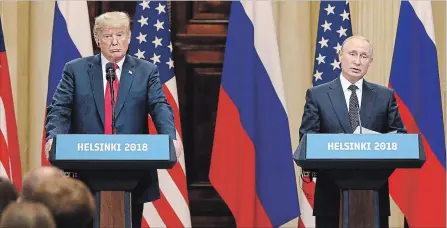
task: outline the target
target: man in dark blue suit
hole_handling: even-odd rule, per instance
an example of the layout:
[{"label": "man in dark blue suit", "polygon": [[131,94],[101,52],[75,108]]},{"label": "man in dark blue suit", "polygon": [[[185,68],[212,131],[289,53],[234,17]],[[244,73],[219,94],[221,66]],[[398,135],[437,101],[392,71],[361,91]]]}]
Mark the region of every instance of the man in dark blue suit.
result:
[{"label": "man in dark blue suit", "polygon": [[[362,127],[381,133],[396,131],[400,133],[407,133],[401,119],[393,90],[367,81],[363,79],[373,59],[373,50],[369,41],[361,36],[354,36],[345,40],[339,55],[342,71],[341,75],[333,81],[308,89],[306,95],[306,101],[301,126],[299,132],[300,140],[305,133],[353,133],[361,121]],[[315,190],[314,207],[313,215],[316,216],[316,228],[339,228],[340,198],[341,191],[332,180],[328,171],[318,170]],[[379,191],[380,228],[388,227],[388,217],[390,213],[388,182]]]},{"label": "man in dark blue suit", "polygon": [[[148,114],[150,114],[158,133],[170,135],[176,148],[177,156],[181,145],[176,139],[176,130],[174,124],[173,112],[163,91],[156,65],[144,60],[139,59],[126,54],[131,37],[130,20],[126,13],[118,12],[109,12],[96,17],[93,31],[95,40],[102,53],[97,55],[73,60],[65,64],[62,78],[57,88],[50,106],[48,108],[46,124],[47,140],[46,148],[47,156],[54,137],[58,134],[64,133],[77,134],[112,134],[111,123],[111,96],[109,85],[106,80],[105,68],[107,63],[113,63],[116,70],[116,80],[114,81],[115,99],[116,134],[148,134]],[[148,175],[142,178],[136,188],[132,193],[132,227],[141,227],[143,204],[160,198],[157,171],[155,170]]]}]

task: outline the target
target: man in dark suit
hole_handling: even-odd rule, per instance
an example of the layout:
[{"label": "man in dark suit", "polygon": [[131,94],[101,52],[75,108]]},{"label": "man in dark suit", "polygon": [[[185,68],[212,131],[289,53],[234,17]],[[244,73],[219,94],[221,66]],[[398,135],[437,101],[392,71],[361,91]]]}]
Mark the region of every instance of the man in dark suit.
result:
[{"label": "man in dark suit", "polygon": [[[122,12],[109,12],[96,17],[93,32],[96,43],[101,50],[101,54],[73,60],[65,64],[62,78],[53,97],[51,104],[48,108],[46,124],[47,139],[46,148],[47,157],[54,137],[58,134],[65,133],[78,134],[112,134],[111,119],[112,112],[110,87],[106,79],[105,67],[108,62],[115,64],[116,80],[114,81],[115,99],[116,134],[148,134],[148,114],[150,114],[159,134],[167,134],[171,136],[178,157],[181,145],[176,139],[176,130],[174,124],[173,112],[163,91],[156,65],[144,60],[139,59],[126,54],[131,37],[130,20],[127,14]],[[136,188],[132,193],[132,221],[133,227],[141,227],[143,204],[160,198],[157,171],[155,170],[147,176],[142,178]]]},{"label": "man in dark suit", "polygon": [[[373,50],[369,41],[361,36],[354,36],[345,40],[339,55],[342,71],[341,75],[333,81],[308,89],[306,93],[306,102],[299,132],[300,140],[305,133],[353,133],[361,121],[362,127],[381,133],[387,133],[393,131],[400,133],[407,133],[401,119],[393,90],[379,85],[368,82],[363,78],[367,71],[373,59]],[[316,216],[316,228],[339,228],[339,220],[341,192],[337,185],[333,182],[328,172],[320,170],[317,174],[317,178],[315,190],[314,207],[313,215]],[[379,191],[380,228],[388,227],[388,218],[390,211],[388,182]]]}]

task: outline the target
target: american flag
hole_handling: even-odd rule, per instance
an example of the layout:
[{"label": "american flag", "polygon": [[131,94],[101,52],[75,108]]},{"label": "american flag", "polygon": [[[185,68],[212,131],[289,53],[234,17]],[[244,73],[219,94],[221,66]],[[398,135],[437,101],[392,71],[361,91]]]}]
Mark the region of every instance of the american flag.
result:
[{"label": "american flag", "polygon": [[313,84],[314,86],[331,81],[340,75],[341,71],[340,63],[338,57],[338,53],[341,49],[341,45],[346,38],[352,36],[352,30],[351,25],[349,5],[348,1],[321,1],[320,6],[318,29],[317,35],[314,67],[313,76]]},{"label": "american flag", "polygon": [[[346,38],[352,36],[352,30],[349,5],[348,1],[321,1],[320,3],[319,18],[314,63],[314,67],[312,81],[314,86],[329,82],[340,76],[341,71],[341,67],[338,54],[341,49],[342,44]],[[315,178],[310,178],[307,180],[301,182],[301,187],[299,191],[300,197],[300,202],[301,216],[299,222],[299,228],[310,227],[315,227],[315,218],[312,214],[314,206]]]},{"label": "american flag", "polygon": [[[173,53],[173,46],[171,42],[170,36],[168,4],[166,1],[139,1],[137,4],[132,31],[132,35],[129,50],[129,54],[148,61],[156,65],[160,74],[160,79],[169,103],[173,108],[178,141],[182,139],[181,134],[181,130],[176,80],[174,69]],[[161,195],[160,199],[144,205],[142,227],[191,227],[190,211],[189,210],[184,157],[183,151],[177,163],[171,170],[158,170],[159,183]],[[155,127],[150,120],[150,129],[151,133],[155,133]]]},{"label": "american flag", "polygon": [[9,178],[19,190],[21,189],[22,175],[20,155],[18,138],[17,127],[15,116],[12,91],[6,52],[3,32],[1,20],[0,21],[0,176]]}]

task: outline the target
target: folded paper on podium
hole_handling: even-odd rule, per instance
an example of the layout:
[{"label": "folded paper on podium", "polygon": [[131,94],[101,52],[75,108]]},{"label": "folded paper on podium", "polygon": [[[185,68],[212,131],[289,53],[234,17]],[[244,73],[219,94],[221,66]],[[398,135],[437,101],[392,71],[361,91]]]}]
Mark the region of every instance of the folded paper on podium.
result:
[{"label": "folded paper on podium", "polygon": [[[353,133],[354,134],[382,134],[380,133],[375,131],[362,127],[358,126]],[[386,134],[397,133],[397,130],[389,132]]]}]

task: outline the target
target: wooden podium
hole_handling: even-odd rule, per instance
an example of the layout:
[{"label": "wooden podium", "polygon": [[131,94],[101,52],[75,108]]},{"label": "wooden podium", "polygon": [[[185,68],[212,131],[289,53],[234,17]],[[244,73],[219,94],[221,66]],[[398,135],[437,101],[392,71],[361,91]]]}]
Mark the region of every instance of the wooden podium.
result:
[{"label": "wooden podium", "polygon": [[306,134],[302,138],[298,148],[294,155],[295,162],[304,170],[314,170],[328,173],[341,190],[341,205],[340,224],[342,228],[379,228],[380,221],[379,202],[379,190],[396,168],[419,168],[425,163],[425,156],[422,143],[421,136],[417,134]]},{"label": "wooden podium", "polygon": [[51,164],[64,170],[77,173],[79,179],[83,181],[95,194],[96,202],[96,212],[93,223],[95,228],[123,227],[127,228],[131,228],[131,216],[130,193],[142,179],[149,178],[148,172],[155,172],[159,169],[171,169],[177,161],[174,147],[169,135],[130,135],[120,134],[116,135],[86,134],[61,134],[54,137],[52,148],[49,155],[49,160]]}]

